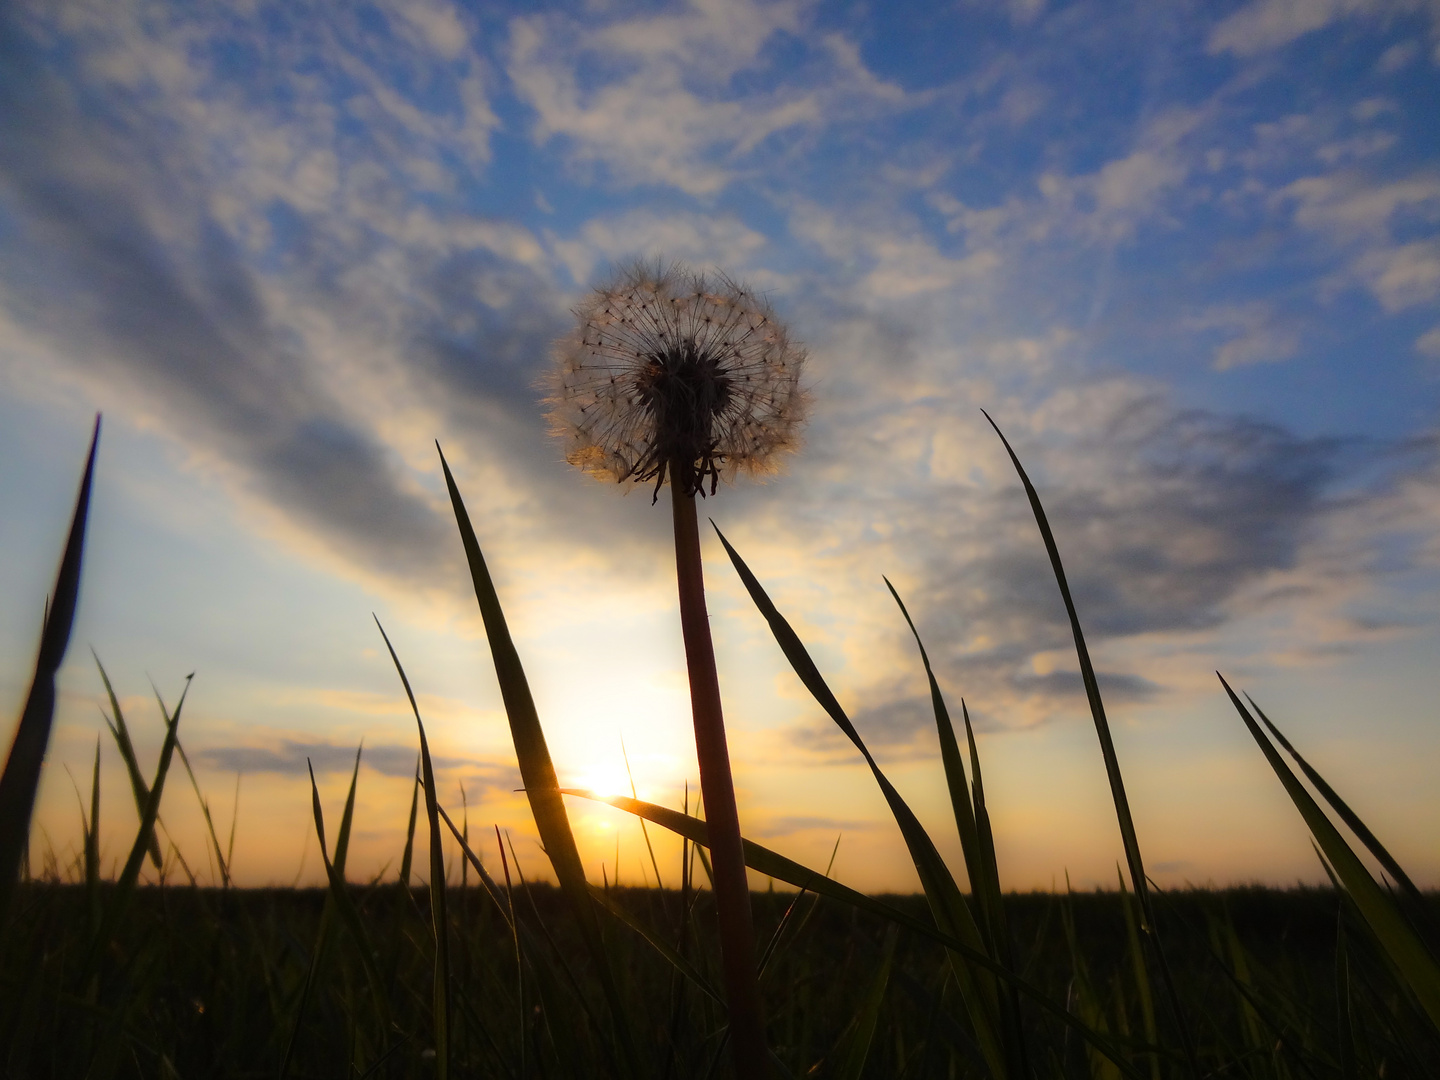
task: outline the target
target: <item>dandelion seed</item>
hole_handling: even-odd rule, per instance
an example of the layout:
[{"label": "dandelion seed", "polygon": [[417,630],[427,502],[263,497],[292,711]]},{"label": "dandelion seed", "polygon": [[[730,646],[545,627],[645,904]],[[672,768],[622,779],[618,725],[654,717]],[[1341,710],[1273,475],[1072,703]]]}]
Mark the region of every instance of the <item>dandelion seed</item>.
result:
[{"label": "dandelion seed", "polygon": [[566,460],[594,475],[615,480],[656,481],[656,496],[667,478],[685,494],[713,494],[720,479],[772,471],[778,454],[796,447],[805,402],[799,381],[806,353],[787,333],[766,301],[724,274],[710,278],[682,266],[638,263],[622,269],[575,310],[579,325],[555,346],[556,368],[550,381],[549,418],[552,432],[566,441]]}]

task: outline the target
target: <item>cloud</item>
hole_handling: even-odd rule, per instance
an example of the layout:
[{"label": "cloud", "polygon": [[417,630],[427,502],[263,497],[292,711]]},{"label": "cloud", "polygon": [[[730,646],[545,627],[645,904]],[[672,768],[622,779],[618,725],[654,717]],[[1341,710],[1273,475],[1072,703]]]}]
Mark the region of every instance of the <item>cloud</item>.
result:
[{"label": "cloud", "polygon": [[[304,776],[310,766],[319,775],[330,773],[348,773],[355,765],[357,748],[338,745],[321,740],[283,739],[271,746],[233,745],[204,748],[193,754],[196,760],[215,770],[248,774],[267,773]],[[437,770],[464,773],[467,790],[475,794],[472,783],[480,789],[479,799],[490,793],[507,795],[521,786],[517,766],[503,761],[432,755],[432,763]],[[361,764],[385,776],[407,778],[415,775],[418,751],[414,746],[381,744],[361,747]]]},{"label": "cloud", "polygon": [[1216,305],[1187,318],[1183,324],[1186,329],[1201,331],[1219,330],[1229,335],[1227,340],[1215,348],[1213,365],[1217,372],[1259,363],[1277,362],[1293,358],[1300,348],[1300,333],[1294,326],[1277,320],[1272,305],[1260,300],[1247,303]]},{"label": "cloud", "polygon": [[[11,226],[0,254],[0,306],[58,370],[71,372],[106,408],[124,407],[186,446],[190,457],[259,511],[256,517],[324,558],[397,581],[434,582],[452,559],[445,520],[407,461],[449,427],[466,433],[463,446],[503,449],[528,435],[510,418],[539,410],[534,383],[564,316],[539,242],[522,227],[416,201],[413,188],[444,189],[487,162],[493,118],[443,8],[414,10],[425,31],[375,65],[376,39],[352,22],[289,24],[276,37],[261,38],[256,21],[192,18],[177,11],[144,23],[122,4],[112,18],[78,6],[66,16],[78,50],[74,59],[47,50],[44,37],[11,22],[4,34],[0,102],[8,132],[0,151],[0,204]],[[429,72],[433,91],[422,107],[398,96],[404,70],[441,45],[454,66]],[[216,34],[236,33],[235,48],[257,50],[251,84],[221,76]],[[302,56],[325,73],[331,85],[292,69]],[[504,482],[487,488],[504,499]]]},{"label": "cloud", "polygon": [[1229,52],[1244,57],[1273,50],[1345,18],[1366,17],[1378,20],[1413,13],[1429,13],[1433,20],[1440,14],[1429,0],[1256,0],[1220,21],[1211,31],[1207,45],[1211,53]]},{"label": "cloud", "polygon": [[[1301,178],[1285,186],[1276,196],[1277,203],[1293,205],[1295,222],[1319,236],[1347,259],[1344,269],[1330,279],[1329,287],[1358,285],[1368,290],[1387,311],[1393,312],[1428,303],[1440,295],[1440,237],[1431,235],[1440,224],[1440,176],[1423,172],[1393,180],[1377,180],[1352,170]],[[1418,231],[1423,234],[1414,240],[1405,237]]]},{"label": "cloud", "polygon": [[[601,165],[610,179],[622,185],[664,184],[694,196],[714,196],[750,167],[757,152],[771,141],[812,133],[847,116],[904,107],[907,95],[897,86],[876,77],[864,64],[854,44],[836,32],[819,37],[818,48],[807,47],[802,33],[811,21],[811,3],[712,0],[688,3],[672,13],[620,18],[600,23],[556,16],[512,19],[507,71],[518,93],[536,113],[532,133],[538,145],[561,139],[568,157],[580,166]],[[804,62],[778,67],[765,50],[781,39],[807,53]]]},{"label": "cloud", "polygon": [[564,262],[574,282],[587,285],[603,263],[663,253],[664,257],[687,261],[696,266],[718,266],[738,273],[770,244],[766,237],[730,214],[660,214],[650,210],[636,209],[619,214],[598,216],[587,221],[572,239],[553,238],[552,247],[557,257]]}]

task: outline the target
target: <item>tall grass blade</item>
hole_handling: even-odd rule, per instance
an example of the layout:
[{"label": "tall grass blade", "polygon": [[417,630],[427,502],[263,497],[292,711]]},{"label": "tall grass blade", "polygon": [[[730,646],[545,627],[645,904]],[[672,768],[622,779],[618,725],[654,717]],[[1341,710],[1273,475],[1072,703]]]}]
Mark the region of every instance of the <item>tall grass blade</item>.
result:
[{"label": "tall grass blade", "polygon": [[[1125,885],[1124,873],[1117,863],[1117,878],[1120,898],[1126,924],[1127,942],[1132,972],[1141,1009],[1143,1029],[1146,1041],[1152,1046],[1158,1044],[1158,1038],[1153,996],[1147,968],[1139,934],[1136,904]],[[1149,1055],[1152,1080],[1161,1080],[1159,1057],[1153,1053]]]},{"label": "tall grass blade", "polygon": [[223,887],[228,889],[231,884],[230,870],[225,851],[220,844],[208,803],[199,785],[182,743],[177,742],[176,748],[201,808],[206,825],[213,852],[221,875]]},{"label": "tall grass blade", "polygon": [[104,911],[99,930],[92,941],[81,982],[85,985],[99,968],[103,952],[109,943],[132,898],[148,848],[148,839],[154,832],[165,783],[178,737],[178,726],[193,675],[186,677],[186,683],[173,714],[165,713],[166,735],[162,745],[154,779],[149,786],[149,794],[131,849]]},{"label": "tall grass blade", "polygon": [[97,736],[93,770],[89,820],[86,824],[85,841],[85,878],[88,890],[98,889],[100,870],[99,818],[100,806],[100,738]]},{"label": "tall grass blade", "polygon": [[1440,968],[1390,896],[1374,879],[1334,825],[1291,770],[1249,711],[1224,678],[1220,676],[1221,682],[1234,705],[1309,828],[1313,837],[1381,947],[1399,971],[1433,1024],[1440,1030]]},{"label": "tall grass blade", "polygon": [[962,698],[962,714],[971,766],[974,817],[978,839],[981,880],[985,893],[983,904],[990,923],[990,930],[994,943],[993,952],[1003,962],[1010,965],[1008,928],[1005,919],[994,839],[985,799],[982,774],[976,741],[966,705]]},{"label": "tall grass blade", "polygon": [[290,1028],[278,1072],[280,1080],[286,1077],[307,1011],[312,991],[328,954],[333,920],[337,909],[337,898],[331,881],[333,868],[338,867],[338,876],[342,882],[348,851],[349,817],[352,812],[358,777],[360,749],[358,749],[347,800],[346,812],[342,817],[342,834],[338,836],[335,855],[333,859],[327,853],[322,819],[311,768],[313,811],[316,821],[318,839],[330,889],[324,903],[309,964],[290,1023]]},{"label": "tall grass blade", "polygon": [[1133,888],[1141,906],[1142,928],[1149,932],[1153,924],[1153,915],[1147,889],[1147,882],[1136,833],[1121,772],[1096,678],[1055,539],[1037,492],[1010,444],[993,419],[986,411],[985,416],[1000,438],[1024,487],[1050,560],[1069,619],[1085,690],[1101,747]]},{"label": "tall grass blade", "polygon": [[586,878],[561,795],[558,782],[526,676],[465,505],[444,455],[440,452],[443,471],[489,643],[527,798],[544,848],[577,921],[588,951],[592,955],[620,1042],[621,1058],[630,1077],[639,1077],[643,1071],[630,1028],[629,1017],[604,946]]},{"label": "tall grass blade", "polygon": [[[1304,774],[1352,832],[1368,849],[1423,917],[1431,915],[1429,902],[1384,845],[1339,795],[1295,748],[1247,693],[1246,698],[1260,720],[1301,769]],[[1433,925],[1427,925],[1424,929],[1433,931]]]},{"label": "tall grass blade", "polygon": [[470,866],[475,869],[482,884],[508,925],[513,926],[513,903],[508,903],[502,898],[498,884],[489,873],[478,856],[469,845],[461,830],[457,827],[443,807],[437,805],[439,817],[445,823],[461,850],[462,856]]},{"label": "tall grass blade", "polygon": [[985,910],[987,892],[984,881],[985,873],[969,786],[958,744],[950,717],[926,650],[905,604],[888,577],[883,580],[900,609],[919,649],[929,685],[945,776],[965,860],[973,900],[981,908],[982,922],[989,924],[989,914]]},{"label": "tall grass blade", "polygon": [[[374,960],[375,953],[369,936],[346,886],[343,869],[348,849],[350,821],[342,821],[342,834],[337,836],[335,855],[333,861],[327,852],[322,808],[312,766],[307,758],[312,788],[312,807],[319,844],[326,871],[329,890],[328,898],[354,938],[369,985],[381,1018],[380,1028],[388,1037],[389,1029],[389,1005],[383,990],[380,974]],[[359,755],[357,751],[356,774],[353,778],[346,807],[347,817],[353,809],[355,780],[358,775]]]},{"label": "tall grass blade", "polygon": [[[962,704],[970,754],[974,796],[968,789],[964,767],[951,719],[924,645],[908,609],[888,577],[883,579],[899,608],[917,644],[928,681],[945,774],[965,858],[972,896],[980,914],[980,928],[988,955],[1007,966],[1012,966],[994,843],[985,806],[978,755],[963,699]],[[1018,1000],[1012,986],[1001,987],[998,1004],[1001,1037],[1010,1072],[1016,1076],[1027,1076],[1029,1070]]]},{"label": "tall grass blade", "polygon": [[408,818],[406,840],[401,861],[398,880],[401,887],[408,890],[413,860],[414,841],[417,818],[418,800],[422,784],[420,777],[420,763],[417,756],[415,777],[412,789],[412,801]]},{"label": "tall grass blade", "polygon": [[[863,755],[900,828],[938,927],[943,932],[966,943],[969,948],[989,956],[984,939],[947,866],[911,809],[886,777],[819,672],[800,639],[776,608],[754,574],[717,527],[716,531],[738,573],[801,682]],[[987,974],[972,971],[969,964],[954,956],[952,965],[977,1040],[995,1077],[1007,1076],[996,986]]]},{"label": "tall grass blade", "polygon": [[450,966],[445,886],[445,871],[435,777],[425,732],[414,695],[402,665],[377,617],[376,622],[401,680],[416,719],[419,736],[422,780],[424,785],[429,832],[430,885],[429,892],[435,944],[435,959],[432,989],[432,1033],[435,1046],[437,1080],[447,1080],[449,1073],[449,1000]]},{"label": "tall grass blade", "polygon": [[69,532],[51,600],[44,619],[33,679],[0,780],[0,920],[5,919],[20,872],[20,866],[28,838],[41,769],[52,727],[56,698],[55,678],[66,652],[78,602],[85,533],[101,419],[97,416]]},{"label": "tall grass blade", "polygon": [[[143,814],[149,795],[148,787],[141,770],[118,698],[98,656],[92,647],[92,652],[111,706],[113,718],[105,717],[106,723],[118,748],[128,773],[138,814]],[[163,860],[158,838],[152,830],[148,850],[152,864],[158,871],[161,867]]]},{"label": "tall grass blade", "polygon": [[[981,880],[985,895],[983,907],[989,930],[991,955],[1008,969],[1015,969],[1009,929],[1005,914],[993,832],[985,800],[982,772],[976,742],[967,707],[962,698],[962,713],[971,765],[974,819],[978,836],[979,855],[982,871]],[[1015,1075],[1029,1076],[1031,1072],[1019,999],[1013,985],[1008,983],[1001,988],[1000,1011],[1007,1056]]]},{"label": "tall grass blade", "polygon": [[1011,445],[988,412],[982,411],[1004,446],[1022,483],[1044,543],[1070,623],[1083,683],[1102,752],[1132,885],[1140,909],[1141,926],[1152,946],[1166,992],[1166,996],[1181,1036],[1191,1075],[1198,1076],[1200,1072],[1190,1028],[1168,965],[1156,934],[1154,914],[1136,831],[1096,676],[1055,539],[1039,496]]}]

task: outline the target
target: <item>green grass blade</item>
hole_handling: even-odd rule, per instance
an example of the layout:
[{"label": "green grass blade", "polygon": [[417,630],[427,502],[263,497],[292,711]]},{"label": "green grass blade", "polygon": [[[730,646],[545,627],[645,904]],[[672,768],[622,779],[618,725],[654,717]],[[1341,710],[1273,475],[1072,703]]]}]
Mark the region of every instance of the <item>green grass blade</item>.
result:
[{"label": "green grass blade", "polygon": [[1397,968],[1436,1028],[1440,1030],[1440,968],[1408,923],[1396,904],[1373,878],[1330,820],[1288,766],[1228,682],[1221,676],[1221,682],[1234,705],[1309,828],[1316,842],[1382,948]]},{"label": "green grass blade", "polygon": [[[746,838],[743,843],[747,866],[759,873],[838,901],[907,929],[962,955],[967,960],[1015,986],[1017,990],[1099,1050],[1132,1080],[1143,1080],[1142,1074],[1129,1064],[1120,1048],[1108,1037],[1094,1031],[1050,999],[1034,985],[977,950],[936,927],[878,899],[859,892]],[[698,849],[708,846],[708,828],[703,820],[654,804],[623,796],[603,796],[580,789],[563,789],[562,794],[602,802],[652,822],[683,837]]]},{"label": "green grass blade", "polygon": [[420,777],[420,763],[417,757],[415,781],[412,790],[412,801],[408,817],[406,841],[403,851],[398,880],[402,888],[408,889],[413,861],[414,839],[417,820],[418,799],[422,785]]},{"label": "green grass blade", "polygon": [[1312,784],[1354,834],[1366,847],[1412,902],[1423,912],[1429,913],[1429,902],[1382,843],[1339,795],[1294,747],[1294,746],[1247,693],[1246,697],[1258,717],[1274,738],[1289,754]]},{"label": "green grass blade", "polygon": [[85,841],[85,874],[87,889],[93,893],[98,890],[100,871],[99,821],[100,805],[100,739],[97,735],[94,763],[92,774],[92,785],[89,820],[86,826]]},{"label": "green grass blade", "polygon": [[234,795],[233,800],[231,825],[228,837],[225,859],[226,868],[233,867],[233,851],[238,821],[238,806],[240,793],[241,773],[237,771]]},{"label": "green grass blade", "polygon": [[131,849],[104,911],[99,930],[92,942],[84,968],[82,984],[86,984],[98,969],[103,954],[133,895],[148,848],[147,838],[154,832],[164,788],[178,736],[178,726],[193,675],[188,677],[174,713],[165,715],[167,730],[162,745],[154,779],[149,786],[149,796]]},{"label": "green grass blade", "polygon": [[[1010,970],[1015,966],[1008,924],[1006,918],[992,827],[985,801],[983,778],[976,742],[967,707],[962,698],[962,713],[971,765],[974,819],[976,824],[984,899],[983,907],[989,926],[991,955]],[[1013,985],[1007,984],[1001,990],[1000,1013],[1007,1057],[1013,1073],[1018,1076],[1029,1076],[1031,1072],[1019,999]]]},{"label": "green grass blade", "polygon": [[0,921],[5,918],[19,875],[22,858],[27,844],[41,770],[50,735],[56,701],[55,678],[66,652],[78,602],[85,533],[101,419],[97,416],[69,532],[51,600],[43,624],[33,679],[0,780]]},{"label": "green grass blade", "polygon": [[[220,845],[208,804],[208,800],[203,795],[182,743],[177,739],[176,748],[201,808],[203,817],[206,823],[212,851],[218,865],[224,887],[228,888],[230,884],[229,868],[224,851]],[[152,689],[163,713],[168,711],[159,690],[152,684]],[[118,703],[114,703],[112,698],[112,704],[116,707],[118,716]]]},{"label": "green grass blade", "polygon": [[[964,854],[973,899],[980,913],[979,924],[988,954],[1008,967],[1013,966],[992,833],[985,806],[978,754],[963,698],[962,707],[970,754],[973,785],[968,784],[953,725],[925,647],[906,606],[888,577],[885,581],[915,639],[927,677],[945,774]],[[999,1010],[1000,1028],[1010,1072],[1018,1077],[1028,1075],[1029,1070],[1018,1000],[1010,986],[1000,990]]]},{"label": "green grass blade", "polygon": [[449,829],[468,864],[474,868],[482,884],[509,927],[513,930],[513,904],[509,904],[502,898],[498,884],[489,873],[478,856],[469,845],[461,830],[457,828],[453,821],[443,807],[437,807],[440,817]]},{"label": "green grass blade", "polygon": [[401,680],[416,719],[419,734],[422,780],[424,785],[429,832],[430,883],[429,891],[435,946],[435,960],[432,990],[432,1033],[435,1046],[437,1080],[447,1080],[449,1073],[449,1004],[450,966],[445,871],[435,778],[426,735],[414,695],[402,665],[377,617],[376,622]]},{"label": "green grass blade", "polygon": [[993,833],[985,801],[982,773],[974,734],[966,704],[962,698],[962,717],[966,732],[971,766],[974,817],[978,841],[978,853],[981,870],[980,880],[985,891],[983,905],[991,924],[991,935],[994,943],[992,951],[1003,962],[1010,964],[1008,929],[1006,925]]},{"label": "green grass blade", "polygon": [[879,1016],[889,982],[891,969],[898,939],[898,928],[892,925],[887,929],[881,961],[858,1011],[842,1035],[830,1057],[834,1066],[825,1074],[834,1080],[861,1080],[879,1020]]},{"label": "green grass blade", "polygon": [[[92,648],[92,652],[111,706],[114,721],[106,717],[106,723],[119,750],[128,773],[138,814],[143,814],[149,793],[117,696],[96,651]],[[158,871],[164,862],[157,835],[152,832],[149,841],[149,854],[153,865]]]},{"label": "green grass blade", "polygon": [[[1158,1041],[1153,995],[1140,937],[1135,902],[1126,887],[1124,875],[1117,862],[1117,877],[1122,909],[1125,917],[1128,949],[1133,977],[1141,1009],[1144,1034],[1148,1044],[1156,1045]],[[1161,1080],[1160,1061],[1158,1055],[1150,1054],[1150,1061],[1152,1080]]]},{"label": "green grass blade", "polygon": [[1050,560],[1071,626],[1085,691],[1101,746],[1133,889],[1142,906],[1142,928],[1148,929],[1154,924],[1143,862],[1119,764],[1096,678],[1055,539],[1037,492],[1010,444],[993,419],[985,412],[986,417],[1000,438],[1024,487]]},{"label": "green grass blade", "polygon": [[950,717],[926,650],[905,604],[888,578],[884,578],[885,583],[900,610],[916,641],[928,681],[945,775],[962,847],[973,898],[981,910],[982,922],[988,923],[989,917],[985,909],[987,891],[984,885],[984,866],[968,782],[958,744]]},{"label": "green grass blade", "polygon": [[[333,860],[327,855],[322,808],[312,766],[307,759],[312,789],[312,809],[322,857],[326,870],[330,899],[355,941],[366,976],[380,1016],[380,1030],[389,1035],[389,1005],[383,990],[380,974],[374,960],[375,952],[372,943],[346,886],[343,874],[343,860],[348,843],[348,822],[342,824],[342,828],[347,834],[343,838],[337,835],[336,854]],[[346,808],[347,814],[352,810],[355,792],[355,780],[353,776]],[[356,772],[358,777],[359,752],[357,751]]]},{"label": "green grass blade", "polygon": [[[966,943],[970,949],[989,955],[984,939],[952,875],[919,820],[881,770],[791,626],[781,615],[751,570],[717,527],[716,532],[759,611],[765,618],[779,646],[804,685],[865,758],[899,826],[938,926],[946,933]],[[1000,1078],[1007,1074],[1000,1024],[997,988],[987,974],[973,972],[967,964],[958,960],[952,964],[977,1040],[993,1073]]]},{"label": "green grass blade", "polygon": [[1001,440],[1021,481],[1041,535],[1068,616],[1086,695],[1100,744],[1133,888],[1140,910],[1142,928],[1153,947],[1168,1002],[1181,1036],[1190,1073],[1198,1078],[1200,1072],[1189,1024],[1156,933],[1153,908],[1135,826],[1096,676],[1055,539],[1039,496],[1011,445],[988,412],[982,411]]},{"label": "green grass blade", "polygon": [[621,1056],[629,1076],[638,1077],[643,1072],[630,1027],[630,1021],[601,938],[599,925],[550,754],[526,676],[465,505],[442,450],[440,459],[489,643],[525,790],[544,850],[552,864],[596,966],[621,1044]]},{"label": "green grass blade", "polygon": [[[339,830],[333,860],[333,867],[343,883],[348,854],[348,849],[352,828],[358,779],[358,772],[364,742],[358,748]],[[321,848],[324,855],[324,843]]]}]

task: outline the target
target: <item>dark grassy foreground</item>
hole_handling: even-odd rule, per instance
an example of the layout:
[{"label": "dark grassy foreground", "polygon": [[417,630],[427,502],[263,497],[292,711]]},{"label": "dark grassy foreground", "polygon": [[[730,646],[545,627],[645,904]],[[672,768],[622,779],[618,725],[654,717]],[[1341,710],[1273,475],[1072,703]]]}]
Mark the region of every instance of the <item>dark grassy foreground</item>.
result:
[{"label": "dark grassy foreground", "polygon": [[[174,886],[140,889],[95,978],[83,981],[94,893],[79,885],[23,885],[0,959],[0,1059],[6,1076],[277,1076],[292,1032],[296,1032],[289,1076],[433,1076],[431,993],[434,950],[427,889],[351,886],[382,985],[372,988],[354,935],[327,933],[302,1017],[299,1013],[328,894],[325,890],[223,890]],[[1253,889],[1168,894],[1160,899],[1161,926],[1206,1076],[1434,1076],[1440,1043],[1402,996],[1334,891]],[[876,1077],[944,1077],[980,1074],[984,1068],[963,1030],[950,1019],[955,989],[942,948],[905,932],[890,940],[882,920],[810,895],[756,893],[753,902],[762,942],[787,923],[762,978],[774,1051],[792,1073]],[[598,986],[557,888],[516,885],[514,899],[522,930],[519,979],[515,936],[486,892],[451,886],[448,893],[452,975],[451,1068],[456,1076],[581,1076],[618,1074]],[[1130,1042],[1145,1026],[1127,922],[1119,893],[1011,894],[1005,901],[1023,975],[1086,1019]],[[638,935],[611,922],[604,932],[647,1076],[716,1076],[723,1013]],[[611,900],[683,949],[712,986],[718,976],[704,910],[681,916],[694,895],[628,888],[611,890]],[[1030,1008],[1022,1012],[1036,1074],[1046,1076],[1118,1075],[1059,1024]],[[882,994],[862,1070],[846,1060],[875,992]],[[884,899],[924,919],[926,900],[916,896]],[[1172,1057],[1158,1064],[1167,1076],[1179,1065]]]}]

